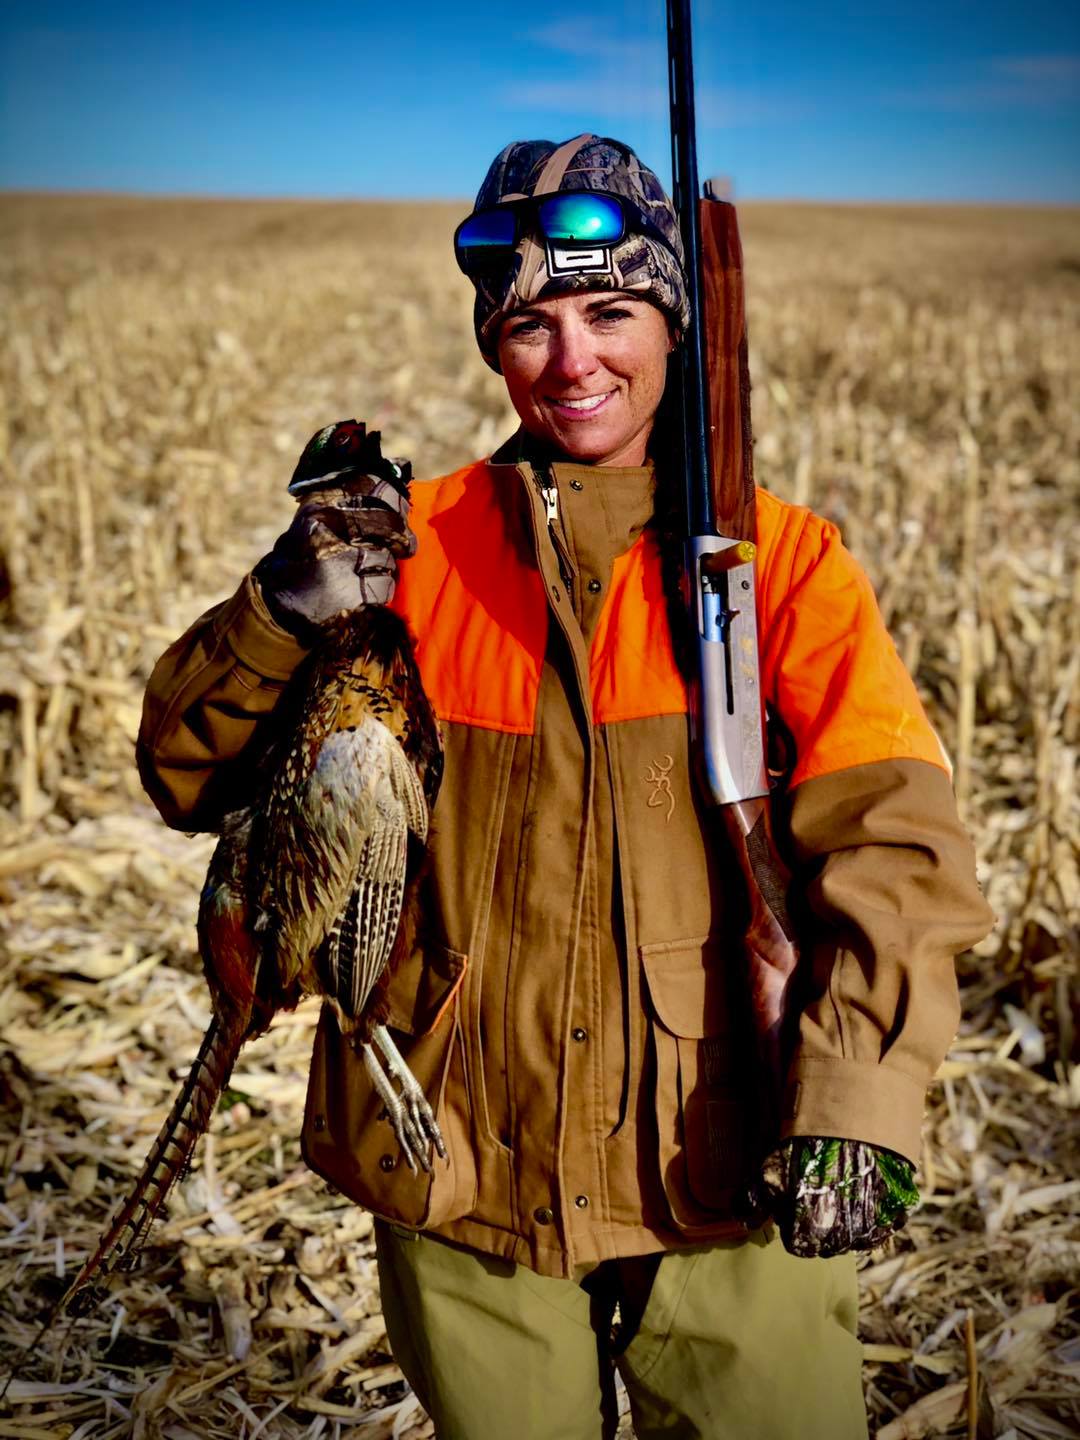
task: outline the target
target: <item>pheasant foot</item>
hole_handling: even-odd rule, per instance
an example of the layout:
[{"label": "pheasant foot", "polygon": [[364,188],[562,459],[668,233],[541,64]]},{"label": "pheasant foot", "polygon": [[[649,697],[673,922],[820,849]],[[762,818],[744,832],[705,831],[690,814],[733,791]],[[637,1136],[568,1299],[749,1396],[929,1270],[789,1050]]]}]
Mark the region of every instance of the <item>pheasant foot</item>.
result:
[{"label": "pheasant foot", "polygon": [[[376,1090],[383,1102],[407,1164],[414,1173],[419,1168],[429,1172],[432,1167],[429,1153],[432,1144],[441,1159],[448,1157],[445,1144],[433,1112],[419,1084],[384,1026],[377,1026],[373,1033],[373,1042],[362,1046],[363,1059]],[[376,1053],[376,1044],[385,1059],[385,1067]],[[394,1079],[398,1082],[399,1089],[394,1086]]]}]

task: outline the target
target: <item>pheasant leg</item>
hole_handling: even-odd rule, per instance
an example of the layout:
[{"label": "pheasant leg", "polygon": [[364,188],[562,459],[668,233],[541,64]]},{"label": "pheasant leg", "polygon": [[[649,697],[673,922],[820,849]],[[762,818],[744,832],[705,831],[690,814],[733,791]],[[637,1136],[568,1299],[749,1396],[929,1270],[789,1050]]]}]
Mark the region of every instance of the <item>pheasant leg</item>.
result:
[{"label": "pheasant leg", "polygon": [[413,1075],[386,1027],[377,1025],[373,1033],[373,1038],[385,1057],[387,1072],[398,1080],[400,1087],[400,1096],[415,1130],[423,1137],[425,1154],[428,1143],[432,1144],[441,1159],[447,1159],[447,1152],[444,1140],[432,1109],[420,1085]]},{"label": "pheasant leg", "polygon": [[365,1066],[382,1101],[406,1162],[414,1174],[418,1168],[430,1171],[431,1164],[426,1152],[428,1147],[421,1133],[415,1125],[407,1108],[371,1044],[364,1044],[361,1048]]}]

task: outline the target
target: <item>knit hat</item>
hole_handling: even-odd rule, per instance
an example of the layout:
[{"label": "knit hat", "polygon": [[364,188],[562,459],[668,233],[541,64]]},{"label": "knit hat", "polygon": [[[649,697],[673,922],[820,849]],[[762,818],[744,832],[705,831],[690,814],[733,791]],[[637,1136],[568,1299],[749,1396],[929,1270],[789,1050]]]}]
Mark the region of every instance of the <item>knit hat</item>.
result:
[{"label": "knit hat", "polygon": [[504,272],[475,277],[474,329],[485,361],[498,371],[497,340],[502,319],[516,309],[542,299],[589,290],[627,291],[657,304],[680,330],[688,326],[689,313],[682,241],[676,213],[657,176],[625,145],[613,139],[583,134],[557,145],[549,141],[515,141],[506,146],[492,163],[476,198],[475,211],[492,208],[501,202],[562,191],[590,190],[622,196],[644,215],[663,239],[630,230],[611,250],[609,271],[549,274],[546,246],[533,235],[524,235]]}]

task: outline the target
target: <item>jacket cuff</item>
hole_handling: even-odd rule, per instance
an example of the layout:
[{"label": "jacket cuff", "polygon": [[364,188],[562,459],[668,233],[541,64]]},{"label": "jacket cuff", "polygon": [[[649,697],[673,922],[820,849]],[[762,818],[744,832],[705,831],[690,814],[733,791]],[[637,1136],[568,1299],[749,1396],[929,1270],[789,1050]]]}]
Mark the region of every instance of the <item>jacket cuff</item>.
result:
[{"label": "jacket cuff", "polygon": [[311,651],[274,621],[261,594],[257,581],[249,573],[236,593],[222,608],[214,620],[214,626],[219,636],[223,637],[238,660],[265,679],[287,681]]},{"label": "jacket cuff", "polygon": [[781,1138],[787,1139],[799,1136],[824,1136],[859,1141],[897,1152],[917,1166],[921,1151],[921,1129],[925,1104],[925,1088],[919,1081],[885,1064],[843,1059],[817,1058],[796,1059],[789,1070]]}]

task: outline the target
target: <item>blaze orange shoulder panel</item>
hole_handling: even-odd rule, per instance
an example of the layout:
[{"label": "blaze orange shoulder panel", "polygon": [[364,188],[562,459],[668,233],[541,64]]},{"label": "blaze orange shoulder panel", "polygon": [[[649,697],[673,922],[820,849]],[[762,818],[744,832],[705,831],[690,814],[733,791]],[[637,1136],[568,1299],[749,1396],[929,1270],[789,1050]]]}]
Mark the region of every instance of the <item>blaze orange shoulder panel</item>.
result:
[{"label": "blaze orange shoulder panel", "polygon": [[943,749],[884,624],[868,577],[843,545],[837,527],[803,507],[790,505],[759,489],[757,496],[758,556],[758,618],[763,692],[794,734],[797,761],[791,784],[862,764],[897,758],[915,758],[947,769]]},{"label": "blaze orange shoulder panel", "polygon": [[609,592],[597,623],[589,655],[594,721],[598,724],[687,712],[687,691],[674,659],[662,586],[659,544],[654,532],[645,530],[632,547],[615,561]]},{"label": "blaze orange shoulder panel", "polygon": [[496,476],[484,462],[476,462],[443,479],[412,484],[410,522],[419,540],[416,556],[401,564],[393,608],[406,619],[417,641],[417,658],[426,690],[439,718],[517,734],[532,732],[547,631],[547,604],[542,580],[532,558],[531,545],[514,516],[514,507],[500,503]]},{"label": "blaze orange shoulder panel", "polygon": [[[792,784],[856,765],[892,758],[920,758],[945,769],[944,754],[881,618],[869,579],[844,547],[836,527],[810,511],[757,491],[758,617],[763,692],[793,733],[797,758]],[[394,608],[405,617],[418,641],[417,654],[425,686],[440,718],[518,734],[532,733],[548,624],[547,599],[518,504],[501,502],[499,477],[485,462],[477,462],[441,480],[413,483],[411,520],[419,542],[417,556],[401,565]],[[656,536],[648,529],[617,562],[591,647],[590,666],[594,721],[608,723],[686,712],[686,690],[672,655]]]}]

